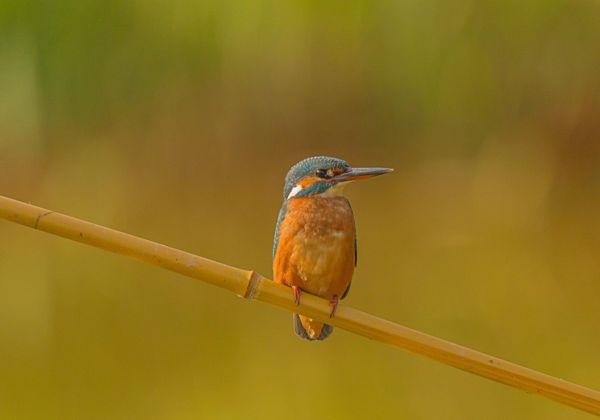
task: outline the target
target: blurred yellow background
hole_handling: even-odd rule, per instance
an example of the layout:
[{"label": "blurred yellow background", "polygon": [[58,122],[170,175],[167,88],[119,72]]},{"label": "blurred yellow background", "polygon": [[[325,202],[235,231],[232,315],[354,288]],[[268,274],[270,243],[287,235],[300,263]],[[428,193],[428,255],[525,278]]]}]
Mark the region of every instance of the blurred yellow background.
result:
[{"label": "blurred yellow background", "polygon": [[[394,174],[348,187],[359,233],[359,263],[347,304],[402,324],[600,390],[600,3],[588,0],[472,1],[236,1],[90,1],[30,2],[3,0],[0,4],[0,193],[271,276],[271,237],[281,201],[284,175],[294,162],[311,155],[327,154],[346,159],[355,166],[394,166]],[[326,342],[307,344],[293,335],[290,314],[165,271],[6,222],[0,222],[0,418],[5,419],[345,419],[378,418],[433,419],[586,419],[586,414],[339,330]]]}]

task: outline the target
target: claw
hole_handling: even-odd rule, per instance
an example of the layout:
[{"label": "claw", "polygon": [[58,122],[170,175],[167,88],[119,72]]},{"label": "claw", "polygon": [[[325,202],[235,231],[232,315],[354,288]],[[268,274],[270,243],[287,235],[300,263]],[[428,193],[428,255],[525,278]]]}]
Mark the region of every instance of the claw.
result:
[{"label": "claw", "polygon": [[302,292],[299,286],[292,286],[291,287],[293,291],[294,301],[297,306],[300,304],[300,300]]},{"label": "claw", "polygon": [[332,318],[335,314],[337,308],[339,297],[338,299],[338,295],[332,295],[334,296],[330,299],[330,303],[329,301],[331,307],[330,318]]}]

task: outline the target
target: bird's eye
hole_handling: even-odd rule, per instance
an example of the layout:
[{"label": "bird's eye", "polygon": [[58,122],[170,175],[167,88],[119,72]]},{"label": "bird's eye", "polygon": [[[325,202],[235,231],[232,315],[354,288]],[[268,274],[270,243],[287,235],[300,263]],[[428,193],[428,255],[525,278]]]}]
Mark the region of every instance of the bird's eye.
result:
[{"label": "bird's eye", "polygon": [[316,175],[317,177],[327,179],[332,178],[335,174],[333,170],[331,169],[317,169],[316,171]]},{"label": "bird's eye", "polygon": [[327,178],[328,176],[328,171],[325,169],[317,169],[316,172],[316,176],[320,178]]}]

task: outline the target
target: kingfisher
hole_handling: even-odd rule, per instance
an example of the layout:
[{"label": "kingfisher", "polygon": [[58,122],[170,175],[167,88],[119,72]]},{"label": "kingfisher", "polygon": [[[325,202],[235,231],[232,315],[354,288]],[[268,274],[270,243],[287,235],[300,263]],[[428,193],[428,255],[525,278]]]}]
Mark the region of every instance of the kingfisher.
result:
[{"label": "kingfisher", "polygon": [[[355,220],[349,200],[342,195],[342,189],[350,182],[384,174],[393,171],[389,168],[353,168],[345,161],[337,158],[325,156],[317,156],[305,159],[292,166],[286,176],[283,193],[283,202],[276,224],[273,249],[273,267],[274,281],[291,287],[295,303],[299,305],[302,293],[306,292],[329,300],[331,309],[330,317],[334,316],[339,300],[347,296],[355,267],[357,263],[357,246]],[[330,325],[299,314],[293,313],[294,331],[299,337],[310,341],[323,340],[329,336],[333,329]]]}]

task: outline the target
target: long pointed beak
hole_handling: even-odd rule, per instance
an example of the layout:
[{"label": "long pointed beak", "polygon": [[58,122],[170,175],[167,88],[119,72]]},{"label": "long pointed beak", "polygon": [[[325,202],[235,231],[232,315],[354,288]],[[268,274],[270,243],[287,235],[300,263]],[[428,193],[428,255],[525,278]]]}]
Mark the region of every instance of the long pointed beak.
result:
[{"label": "long pointed beak", "polygon": [[376,176],[382,175],[394,171],[390,168],[352,168],[348,171],[338,175],[333,178],[336,182],[345,182],[357,180],[370,178]]}]

